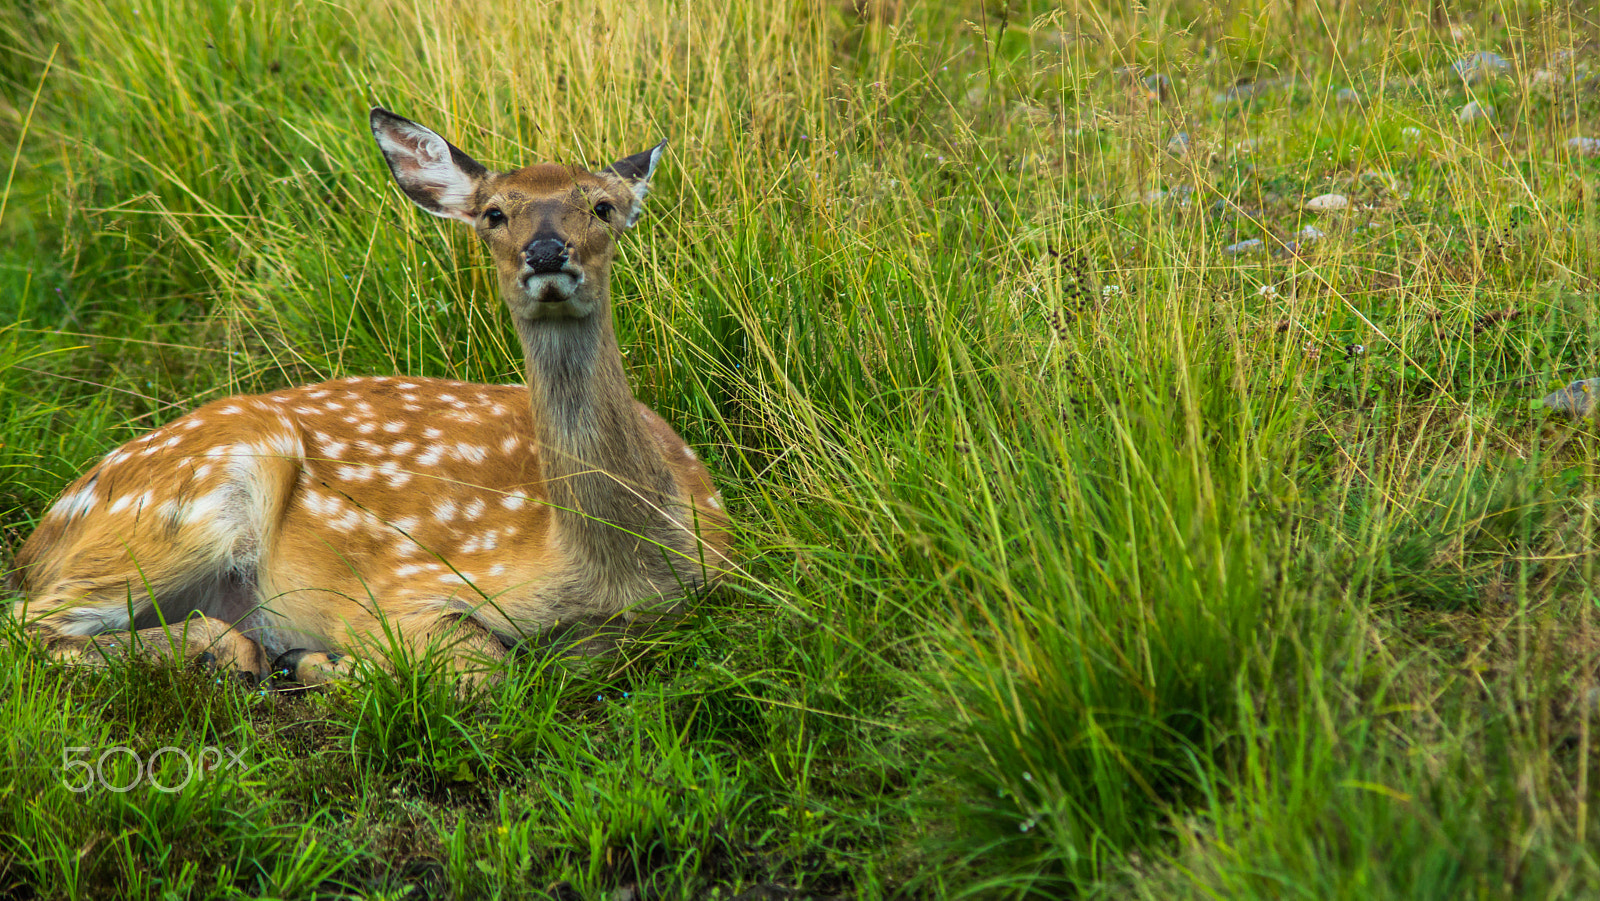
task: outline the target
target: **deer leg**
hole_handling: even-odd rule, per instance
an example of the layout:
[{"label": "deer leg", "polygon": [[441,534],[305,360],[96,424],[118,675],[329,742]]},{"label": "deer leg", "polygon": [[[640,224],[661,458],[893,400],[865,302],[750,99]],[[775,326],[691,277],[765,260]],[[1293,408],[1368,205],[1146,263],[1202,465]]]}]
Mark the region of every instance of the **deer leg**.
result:
[{"label": "deer leg", "polygon": [[96,666],[134,654],[179,665],[196,661],[239,672],[253,682],[266,675],[265,655],[258,643],[242,634],[228,622],[196,614],[177,622],[133,631],[110,631],[88,636],[65,635],[41,624],[31,631],[40,636],[45,653],[52,659],[74,665]]},{"label": "deer leg", "polygon": [[[426,613],[397,618],[392,624],[409,652],[419,658],[430,651],[447,655],[449,669],[470,686],[480,685],[489,679],[493,669],[507,657],[507,651],[498,638],[480,622],[466,615]],[[356,659],[340,652],[293,649],[280,655],[273,663],[272,672],[306,685],[321,685],[351,676]],[[378,660],[386,657],[379,653]]]}]

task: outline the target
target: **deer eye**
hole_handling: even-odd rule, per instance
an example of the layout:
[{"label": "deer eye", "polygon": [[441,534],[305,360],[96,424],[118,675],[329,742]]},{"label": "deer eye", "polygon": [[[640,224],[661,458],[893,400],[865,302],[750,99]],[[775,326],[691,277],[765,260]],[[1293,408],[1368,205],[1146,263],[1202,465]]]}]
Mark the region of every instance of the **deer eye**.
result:
[{"label": "deer eye", "polygon": [[492,207],[484,213],[484,220],[488,227],[493,228],[499,227],[505,223],[506,217],[502,210]]},{"label": "deer eye", "polygon": [[596,216],[604,220],[609,220],[611,215],[615,210],[614,205],[609,202],[602,201],[594,206],[593,211]]}]

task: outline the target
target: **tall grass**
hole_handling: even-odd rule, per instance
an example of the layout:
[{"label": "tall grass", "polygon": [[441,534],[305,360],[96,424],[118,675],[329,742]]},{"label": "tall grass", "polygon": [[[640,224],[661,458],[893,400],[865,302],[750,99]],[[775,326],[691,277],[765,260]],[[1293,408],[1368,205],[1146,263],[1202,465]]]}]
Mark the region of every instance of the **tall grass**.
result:
[{"label": "tall grass", "polygon": [[[614,278],[620,336],[635,389],[703,452],[737,519],[744,573],[638,652],[586,663],[523,658],[492,693],[470,698],[426,655],[318,693],[250,690],[214,673],[126,664],[80,673],[34,656],[16,633],[0,652],[6,763],[0,775],[0,892],[37,897],[733,897],[744,891],[863,897],[1577,897],[1599,885],[1592,794],[1594,429],[1529,411],[1527,400],[1594,371],[1598,164],[1563,149],[1568,137],[1600,134],[1593,17],[1564,4],[1242,4],[843,3],[397,2],[356,6],[64,0],[0,10],[0,144],[19,154],[0,229],[0,508],[14,544],[84,463],[203,399],[340,375],[399,372],[509,382],[521,371],[484,253],[462,229],[420,214],[393,189],[363,124],[372,103],[426,123],[492,166],[558,159],[599,166],[667,137],[669,154]],[[180,793],[67,790],[63,748],[241,749],[250,767]],[[1467,84],[1446,67],[1478,49],[1504,55],[1509,71]],[[1354,210],[1315,214],[1304,201],[1333,191]],[[1495,106],[1490,122],[1456,120],[1470,100]]]}]

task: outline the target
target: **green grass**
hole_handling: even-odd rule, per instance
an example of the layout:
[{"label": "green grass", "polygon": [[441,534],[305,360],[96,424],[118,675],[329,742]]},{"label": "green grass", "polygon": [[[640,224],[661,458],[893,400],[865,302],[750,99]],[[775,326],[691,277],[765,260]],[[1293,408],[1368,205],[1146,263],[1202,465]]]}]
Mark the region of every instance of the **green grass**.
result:
[{"label": "green grass", "polygon": [[[707,459],[736,519],[743,572],[635,653],[601,661],[520,658],[492,691],[465,696],[436,658],[407,656],[326,691],[261,691],[205,669],[67,669],[32,656],[10,622],[0,653],[0,896],[30,898],[937,898],[1562,898],[1600,895],[1600,844],[1594,804],[1596,432],[1528,404],[1600,365],[1600,160],[1567,153],[1569,137],[1600,137],[1600,21],[1576,3],[1433,4],[929,2],[680,3],[282,4],[36,0],[0,11],[0,145],[18,160],[0,215],[0,535],[14,548],[76,472],[113,447],[209,398],[349,374],[402,373],[510,382],[521,366],[483,251],[465,231],[417,212],[393,187],[364,125],[375,102],[430,125],[493,166],[557,159],[598,165],[667,137],[669,154],[612,283],[632,383]],[[132,768],[164,747],[237,753],[240,764],[193,772],[171,751],[141,777]],[[1512,61],[1504,76],[1466,85],[1446,67],[1478,49]],[[72,791],[88,761],[115,747],[103,774],[134,789]],[[1249,101],[1213,99],[1244,78],[1272,82]],[[1333,191],[1356,209],[1318,214],[1305,201]],[[1457,122],[1470,99],[1496,108],[1492,122]],[[1171,86],[1155,99],[1139,80],[1159,72]]]}]

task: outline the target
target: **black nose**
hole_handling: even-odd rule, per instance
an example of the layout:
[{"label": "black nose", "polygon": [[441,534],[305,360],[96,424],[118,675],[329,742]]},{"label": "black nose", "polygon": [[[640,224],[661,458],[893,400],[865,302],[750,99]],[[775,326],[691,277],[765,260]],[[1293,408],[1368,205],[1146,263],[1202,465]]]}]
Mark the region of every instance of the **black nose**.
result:
[{"label": "black nose", "polygon": [[568,248],[565,242],[554,238],[536,238],[528,243],[523,251],[528,266],[536,273],[550,273],[560,271],[569,259]]}]

